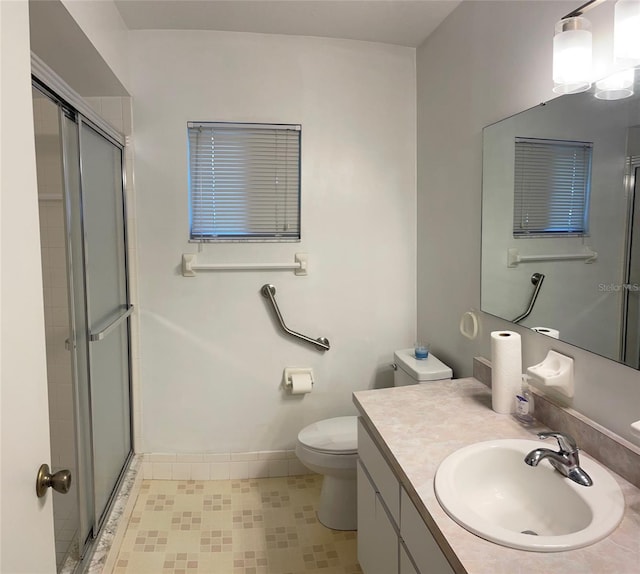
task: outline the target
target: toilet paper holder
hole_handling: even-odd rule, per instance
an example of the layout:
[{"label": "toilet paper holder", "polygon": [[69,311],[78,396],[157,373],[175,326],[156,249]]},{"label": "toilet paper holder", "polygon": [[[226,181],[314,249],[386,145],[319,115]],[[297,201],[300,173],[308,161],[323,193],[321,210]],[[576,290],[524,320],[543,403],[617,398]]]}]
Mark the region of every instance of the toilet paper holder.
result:
[{"label": "toilet paper holder", "polygon": [[[293,385],[293,375],[308,375],[311,383],[311,388],[314,385],[313,370],[312,368],[290,367],[284,369],[283,382],[285,388],[290,392],[295,393],[296,391]],[[311,391],[310,388],[306,393]]]}]

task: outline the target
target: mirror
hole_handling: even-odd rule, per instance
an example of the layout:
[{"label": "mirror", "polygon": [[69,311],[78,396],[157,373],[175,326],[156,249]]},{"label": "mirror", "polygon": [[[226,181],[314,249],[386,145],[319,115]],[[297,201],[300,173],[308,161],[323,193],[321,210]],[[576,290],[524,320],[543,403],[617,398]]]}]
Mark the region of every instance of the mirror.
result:
[{"label": "mirror", "polygon": [[483,132],[483,182],[481,307],[482,311],[542,332],[587,350],[640,369],[640,71],[636,68],[635,95],[624,99],[608,101],[595,98],[593,91],[563,96],[486,127]]}]

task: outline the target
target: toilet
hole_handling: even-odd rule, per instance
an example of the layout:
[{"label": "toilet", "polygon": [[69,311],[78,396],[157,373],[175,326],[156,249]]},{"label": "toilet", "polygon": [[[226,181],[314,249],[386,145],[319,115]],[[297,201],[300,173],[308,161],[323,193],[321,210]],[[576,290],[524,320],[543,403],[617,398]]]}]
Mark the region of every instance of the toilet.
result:
[{"label": "toilet", "polygon": [[[357,526],[357,508],[356,467],[358,458],[357,449],[357,416],[344,416],[319,421],[305,427],[298,435],[295,453],[300,461],[312,471],[324,475],[318,510],[318,518],[323,525],[336,530],[355,530]],[[413,348],[394,352],[394,386],[402,386],[451,379],[453,374],[451,369],[431,354],[424,360],[416,359]]]},{"label": "toilet", "polygon": [[357,526],[357,497],[356,484],[357,446],[357,416],[344,416],[319,421],[304,428],[299,433],[295,451],[298,458],[306,467],[315,472],[324,475],[318,510],[318,518],[323,525],[336,530],[355,530]]}]

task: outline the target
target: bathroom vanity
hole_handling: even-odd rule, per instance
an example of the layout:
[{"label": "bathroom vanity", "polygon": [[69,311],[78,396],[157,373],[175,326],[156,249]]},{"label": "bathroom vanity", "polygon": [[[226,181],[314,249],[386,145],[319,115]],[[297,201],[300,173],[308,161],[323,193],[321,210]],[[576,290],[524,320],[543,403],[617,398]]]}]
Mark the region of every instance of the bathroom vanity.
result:
[{"label": "bathroom vanity", "polygon": [[623,521],[610,536],[590,546],[563,552],[531,552],[509,548],[484,540],[461,527],[446,514],[438,502],[434,490],[434,477],[439,464],[450,454],[464,446],[481,441],[508,438],[536,439],[536,432],[545,427],[525,428],[509,415],[501,415],[492,411],[490,389],[472,378],[354,393],[354,401],[360,413],[358,433],[359,462],[358,467],[358,556],[364,574],[495,574],[501,572],[532,574],[578,571],[584,574],[637,574],[640,570],[640,490],[619,476],[612,473],[623,492],[626,505]]},{"label": "bathroom vanity", "polygon": [[417,574],[421,572],[432,574],[454,574],[449,564],[401,483],[370,435],[361,419],[358,428],[359,461],[358,466],[358,557],[360,565],[366,574]]}]

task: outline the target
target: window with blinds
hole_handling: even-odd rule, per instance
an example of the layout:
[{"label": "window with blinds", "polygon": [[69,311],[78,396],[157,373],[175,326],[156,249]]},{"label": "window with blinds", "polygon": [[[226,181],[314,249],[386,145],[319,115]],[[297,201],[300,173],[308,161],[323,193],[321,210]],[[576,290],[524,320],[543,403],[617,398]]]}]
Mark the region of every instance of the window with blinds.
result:
[{"label": "window with blinds", "polygon": [[301,126],[295,125],[188,122],[189,164],[190,236],[191,241],[295,241],[300,239],[300,166]]},{"label": "window with blinds", "polygon": [[588,215],[593,144],[589,142],[584,142],[522,138],[515,138],[515,167],[513,237],[586,235],[588,231]]}]

